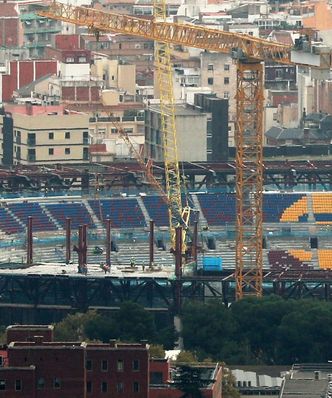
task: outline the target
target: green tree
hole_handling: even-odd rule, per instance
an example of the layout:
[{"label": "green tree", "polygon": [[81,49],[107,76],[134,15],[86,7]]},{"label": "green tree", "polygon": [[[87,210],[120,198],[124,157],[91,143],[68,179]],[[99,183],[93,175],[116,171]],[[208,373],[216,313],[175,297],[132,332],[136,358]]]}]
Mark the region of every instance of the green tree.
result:
[{"label": "green tree", "polygon": [[198,351],[201,358],[210,356],[214,359],[218,359],[223,357],[223,350],[233,335],[235,330],[235,325],[230,312],[222,303],[212,302],[205,303],[193,302],[185,305],[183,310],[182,319],[183,328],[182,333],[185,349]]},{"label": "green tree", "polygon": [[176,362],[179,363],[196,363],[197,361],[197,359],[196,354],[190,351],[182,350],[177,357]]},{"label": "green tree", "polygon": [[225,398],[240,398],[240,393],[236,387],[235,386],[236,381],[235,378],[232,373],[227,367],[223,367],[223,371],[222,392],[222,397]]},{"label": "green tree", "polygon": [[66,317],[60,322],[54,325],[54,332],[55,340],[60,341],[79,341],[86,340],[88,337],[85,332],[85,327],[86,323],[95,319],[98,318],[98,314],[94,311],[89,311],[85,314],[81,313],[71,314]]},{"label": "green tree", "polygon": [[131,302],[125,302],[121,304],[119,311],[114,314],[114,318],[117,323],[119,336],[122,340],[127,341],[139,341],[143,339],[150,341],[154,341],[156,337],[156,329],[153,315],[144,309],[141,305]]},{"label": "green tree", "polygon": [[151,344],[149,348],[149,353],[151,358],[165,358],[165,351],[162,345],[158,344]]}]

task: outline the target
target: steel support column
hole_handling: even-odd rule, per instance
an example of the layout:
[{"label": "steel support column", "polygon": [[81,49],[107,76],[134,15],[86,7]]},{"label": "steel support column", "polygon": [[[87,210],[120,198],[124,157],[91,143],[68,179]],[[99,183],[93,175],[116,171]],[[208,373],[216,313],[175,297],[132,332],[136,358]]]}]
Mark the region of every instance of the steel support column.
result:
[{"label": "steel support column", "polygon": [[197,264],[197,258],[198,234],[198,221],[195,221],[194,224],[193,238],[192,243],[192,254],[193,262],[194,260]]},{"label": "steel support column", "polygon": [[33,219],[30,215],[28,218],[27,235],[27,265],[32,265],[33,261],[33,235],[32,231],[33,223]]},{"label": "steel support column", "polygon": [[259,62],[238,62],[237,72],[237,120],[235,133],[236,149],[236,266],[236,299],[240,299],[246,295],[262,296],[262,209],[263,187],[263,80],[263,64]]},{"label": "steel support column", "polygon": [[152,220],[151,219],[149,224],[150,226],[149,243],[149,266],[152,267],[154,263],[154,221]]},{"label": "steel support column", "polygon": [[111,221],[108,217],[106,220],[106,246],[106,266],[111,267]]},{"label": "steel support column", "polygon": [[66,232],[66,264],[70,264],[69,263],[71,259],[71,218],[66,218],[66,222],[65,226]]},{"label": "steel support column", "polygon": [[84,224],[82,230],[82,258],[83,264],[87,265],[87,226],[88,225]]}]

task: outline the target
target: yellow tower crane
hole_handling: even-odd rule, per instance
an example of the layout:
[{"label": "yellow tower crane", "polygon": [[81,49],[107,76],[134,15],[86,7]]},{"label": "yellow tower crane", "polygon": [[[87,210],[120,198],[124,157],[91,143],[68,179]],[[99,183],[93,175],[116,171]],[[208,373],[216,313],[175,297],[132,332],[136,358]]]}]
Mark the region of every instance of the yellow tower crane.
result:
[{"label": "yellow tower crane", "polygon": [[[227,32],[188,24],[181,24],[165,22],[162,11],[159,19],[149,20],[133,16],[102,12],[91,8],[72,6],[53,2],[47,10],[38,13],[42,16],[88,27],[96,31],[105,32],[114,32],[143,37],[157,42],[175,44],[230,54],[237,63],[237,88],[236,92],[237,112],[235,131],[236,157],[236,298],[239,299],[246,295],[262,296],[262,272],[263,260],[262,256],[263,226],[262,208],[263,188],[263,61],[272,61],[284,64],[292,64],[292,47],[247,35]],[[296,58],[296,63],[330,68],[331,59],[330,54],[317,65],[317,59],[309,62],[307,56]],[[173,171],[176,166],[176,153],[173,151],[172,157],[165,160],[165,168],[169,167],[168,178],[173,178]],[[178,223],[180,216],[178,209],[182,209],[178,195],[171,204]],[[176,148],[176,138],[167,133],[164,137],[164,146]],[[164,57],[168,57],[167,50],[161,57],[160,46],[156,62],[162,69],[166,63]],[[174,122],[173,118],[163,120],[165,131],[170,132],[176,131],[170,124]],[[173,103],[165,91],[166,102]],[[160,81],[162,88],[168,82]],[[165,109],[165,114],[170,114],[169,109]],[[167,192],[170,198],[173,192]],[[168,191],[171,187],[167,186]]]}]

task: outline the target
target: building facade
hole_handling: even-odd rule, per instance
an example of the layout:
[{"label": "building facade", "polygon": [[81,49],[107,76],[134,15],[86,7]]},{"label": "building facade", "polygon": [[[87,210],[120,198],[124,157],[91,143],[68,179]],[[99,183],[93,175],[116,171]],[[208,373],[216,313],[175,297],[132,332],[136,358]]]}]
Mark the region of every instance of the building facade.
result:
[{"label": "building facade", "polygon": [[[181,104],[175,105],[175,120],[177,135],[178,161],[207,161],[207,114],[198,110],[193,106],[188,106]],[[164,161],[163,150],[163,138],[161,128],[161,116],[159,104],[151,104],[145,112],[145,156],[155,161]]]},{"label": "building facade", "polygon": [[89,120],[88,115],[41,114],[37,117],[29,114],[17,114],[13,113],[4,115],[0,117],[0,127],[1,131],[0,136],[0,154],[1,160],[3,165],[28,164],[26,165],[39,164],[74,163],[85,163],[89,161]]}]

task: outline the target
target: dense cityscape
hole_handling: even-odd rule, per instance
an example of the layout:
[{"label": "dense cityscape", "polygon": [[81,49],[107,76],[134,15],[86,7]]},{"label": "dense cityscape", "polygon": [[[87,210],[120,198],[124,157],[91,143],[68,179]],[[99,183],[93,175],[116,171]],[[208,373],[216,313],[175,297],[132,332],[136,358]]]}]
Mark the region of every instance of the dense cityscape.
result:
[{"label": "dense cityscape", "polygon": [[0,397],[13,398],[234,398],[272,395],[281,398],[328,398],[332,396],[332,133],[332,2],[323,0],[0,0]]}]

